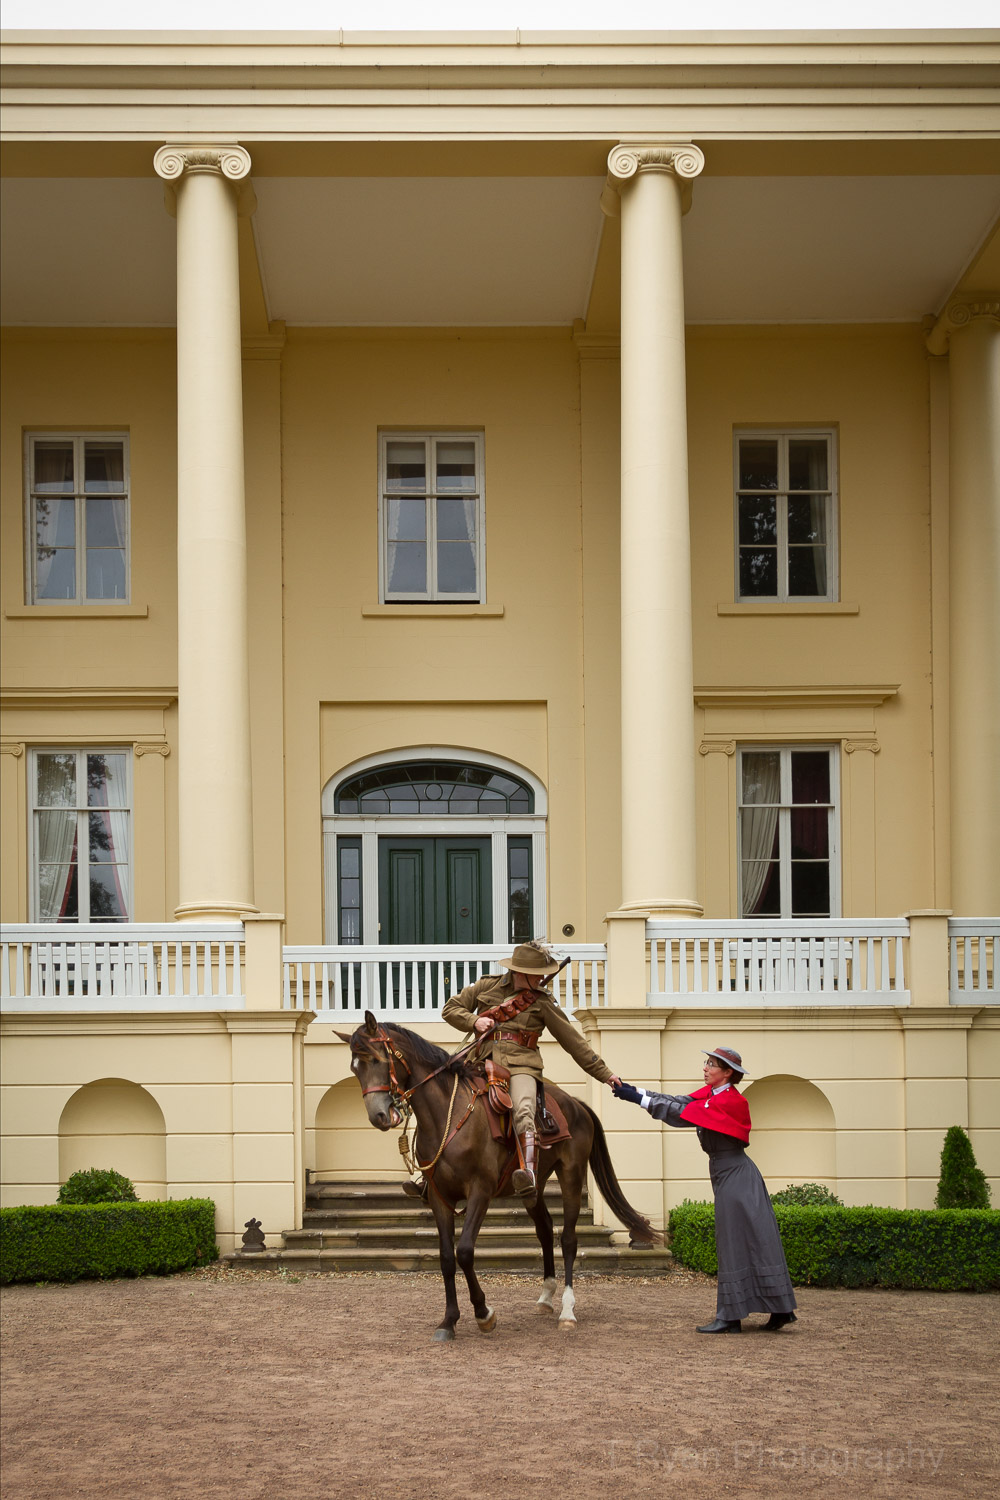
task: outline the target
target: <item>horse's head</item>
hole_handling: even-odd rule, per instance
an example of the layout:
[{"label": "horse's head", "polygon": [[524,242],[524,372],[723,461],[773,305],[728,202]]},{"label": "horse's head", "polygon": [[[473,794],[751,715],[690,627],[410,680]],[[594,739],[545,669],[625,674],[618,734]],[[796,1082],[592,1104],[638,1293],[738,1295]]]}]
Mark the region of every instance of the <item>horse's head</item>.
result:
[{"label": "horse's head", "polygon": [[366,1110],[371,1124],[381,1131],[388,1131],[401,1125],[402,1116],[394,1100],[394,1075],[396,1071],[386,1044],[385,1035],[372,1012],[366,1011],[364,1023],[351,1034],[336,1032],[338,1036],[349,1044],[351,1051],[351,1069],[359,1081]]}]

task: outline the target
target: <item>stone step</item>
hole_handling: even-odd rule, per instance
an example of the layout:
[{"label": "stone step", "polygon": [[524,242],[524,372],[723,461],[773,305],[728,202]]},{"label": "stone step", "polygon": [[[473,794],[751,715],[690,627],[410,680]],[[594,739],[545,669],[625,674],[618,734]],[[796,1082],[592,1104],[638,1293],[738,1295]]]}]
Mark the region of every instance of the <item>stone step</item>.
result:
[{"label": "stone step", "polygon": [[[337,1207],[307,1208],[303,1216],[303,1226],[317,1229],[397,1227],[402,1231],[434,1224],[433,1212],[419,1200],[414,1200],[412,1209],[401,1211],[397,1207],[373,1208],[349,1208]],[[513,1200],[500,1200],[488,1209],[485,1224],[530,1223],[523,1208]],[[577,1223],[580,1228],[593,1223],[593,1212],[590,1208],[581,1210]],[[562,1224],[561,1204],[558,1208],[546,1200],[556,1228]]]},{"label": "stone step", "polygon": [[[437,1227],[431,1224],[414,1226],[350,1227],[317,1228],[311,1225],[300,1230],[285,1231],[283,1238],[288,1249],[334,1249],[345,1246],[401,1252],[414,1245],[438,1245]],[[524,1222],[507,1225],[484,1223],[477,1239],[477,1249],[502,1246],[512,1248],[523,1246],[534,1248],[538,1244],[533,1225],[526,1218]],[[602,1226],[587,1225],[579,1228],[578,1239],[581,1246],[603,1246],[609,1243],[610,1231]],[[456,1223],[456,1234],[461,1231],[461,1218]]]},{"label": "stone step", "polygon": [[[437,1245],[414,1244],[405,1249],[390,1251],[347,1247],[335,1249],[273,1249],[252,1256],[234,1252],[223,1257],[224,1261],[251,1269],[280,1269],[288,1273],[369,1271],[386,1272],[440,1271]],[[576,1259],[575,1275],[608,1274],[641,1276],[664,1274],[675,1265],[669,1253],[663,1249],[641,1250],[607,1245],[581,1248]],[[479,1274],[500,1273],[541,1277],[542,1261],[540,1249],[496,1247],[481,1249],[477,1245],[476,1268]],[[561,1265],[557,1254],[557,1272]]]},{"label": "stone step", "polygon": [[[384,1182],[361,1182],[355,1183],[330,1182],[326,1183],[311,1183],[307,1188],[305,1200],[307,1209],[354,1208],[391,1209],[403,1212],[420,1212],[425,1206],[421,1200],[405,1194],[400,1183]],[[561,1207],[561,1194],[557,1183],[550,1181],[544,1191],[544,1199],[552,1212]],[[587,1201],[585,1194],[583,1201],[585,1206]]]}]

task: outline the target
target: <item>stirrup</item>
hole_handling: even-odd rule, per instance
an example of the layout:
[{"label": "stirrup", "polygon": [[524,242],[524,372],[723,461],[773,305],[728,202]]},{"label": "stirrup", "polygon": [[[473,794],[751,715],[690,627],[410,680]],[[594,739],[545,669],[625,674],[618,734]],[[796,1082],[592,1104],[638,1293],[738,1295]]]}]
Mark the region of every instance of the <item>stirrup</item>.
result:
[{"label": "stirrup", "polygon": [[402,1184],[402,1189],[405,1195],[409,1197],[420,1199],[427,1202],[429,1194],[429,1188],[426,1178],[419,1181],[407,1181]]}]

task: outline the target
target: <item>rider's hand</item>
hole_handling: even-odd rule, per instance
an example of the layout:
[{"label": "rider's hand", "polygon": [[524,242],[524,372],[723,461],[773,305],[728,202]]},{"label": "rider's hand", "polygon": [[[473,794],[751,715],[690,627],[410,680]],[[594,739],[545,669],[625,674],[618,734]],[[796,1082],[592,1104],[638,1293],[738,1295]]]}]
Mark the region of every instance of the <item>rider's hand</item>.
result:
[{"label": "rider's hand", "polygon": [[604,1081],[613,1089],[621,1086],[623,1080],[617,1075],[611,1075],[611,1077]]},{"label": "rider's hand", "polygon": [[485,1015],[477,1018],[474,1024],[474,1030],[478,1035],[482,1035],[492,1030],[494,1025],[492,1019]]}]

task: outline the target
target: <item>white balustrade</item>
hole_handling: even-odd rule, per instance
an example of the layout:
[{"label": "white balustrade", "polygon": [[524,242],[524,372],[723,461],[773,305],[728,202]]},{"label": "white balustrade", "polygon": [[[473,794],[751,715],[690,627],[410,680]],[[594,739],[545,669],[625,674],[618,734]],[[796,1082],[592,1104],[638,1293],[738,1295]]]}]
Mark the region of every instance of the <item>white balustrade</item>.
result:
[{"label": "white balustrade", "polygon": [[996,960],[1000,947],[1000,918],[950,918],[948,924],[950,957],[949,976],[949,999],[951,1004],[1000,1004],[1000,981],[998,977]]},{"label": "white balustrade", "polygon": [[239,922],[214,924],[4,924],[0,931],[0,1004],[5,1011],[149,1010],[240,1009],[244,1006],[243,975],[243,926]]},{"label": "white balustrade", "polygon": [[649,1005],[713,1006],[910,1004],[904,966],[908,937],[907,919],[870,919],[648,921]]},{"label": "white balustrade", "polygon": [[[380,1017],[413,1021],[438,1019],[448,997],[487,974],[500,972],[499,960],[510,956],[509,945],[389,945],[285,946],[283,1008],[313,1011],[319,1021],[352,1019],[357,1023],[368,1009]],[[580,1007],[604,1004],[606,948],[599,944],[584,944],[558,948],[559,955],[572,960],[551,983],[556,1000],[569,1013]]]}]

